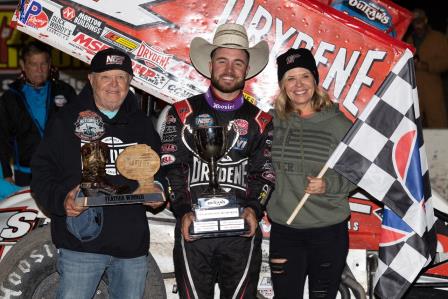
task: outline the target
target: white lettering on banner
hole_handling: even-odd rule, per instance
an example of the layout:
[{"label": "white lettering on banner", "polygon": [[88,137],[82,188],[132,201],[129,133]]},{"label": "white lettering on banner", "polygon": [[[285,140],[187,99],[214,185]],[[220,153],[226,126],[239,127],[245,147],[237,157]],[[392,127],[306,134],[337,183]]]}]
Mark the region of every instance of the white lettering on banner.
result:
[{"label": "white lettering on banner", "polygon": [[76,3],[83,6],[91,9],[101,14],[105,14],[134,26],[139,26],[152,24],[167,23],[156,15],[151,13],[146,6],[150,5],[151,2],[160,2],[157,0],[134,0],[126,2],[124,6],[122,1],[103,1],[81,0],[77,0]]},{"label": "white lettering on banner", "polygon": [[[354,104],[358,94],[363,86],[369,88],[373,85],[373,78],[369,77],[368,73],[376,62],[385,60],[386,51],[370,50],[366,53],[361,53],[358,51],[348,51],[347,48],[340,47],[327,41],[320,41],[316,46],[313,37],[304,32],[299,31],[293,27],[283,30],[283,20],[273,16],[268,10],[261,5],[254,5],[254,0],[245,0],[243,6],[235,4],[242,1],[232,0],[228,0],[219,21],[219,24],[226,23],[232,14],[233,10],[238,9],[236,22],[240,24],[250,23],[248,31],[251,40],[257,42],[261,40],[272,31],[275,23],[275,41],[272,47],[271,55],[275,57],[280,49],[289,41],[294,39],[292,46],[293,48],[304,47],[308,49],[315,49],[315,58],[318,65],[328,65],[329,61],[325,54],[329,52],[336,54],[336,58],[331,64],[326,77],[322,80],[324,88],[328,90],[334,80],[334,88],[332,96],[336,99],[343,102],[343,106],[354,116],[358,114],[358,109]],[[341,94],[348,88],[345,99],[340,99]],[[352,85],[347,83],[354,77]],[[355,72],[357,65],[359,68],[356,74]],[[248,20],[251,15],[252,19]]]},{"label": "white lettering on banner", "polygon": [[[226,162],[218,163],[218,180],[221,185],[225,185],[236,188],[241,189],[246,187],[246,183],[247,169],[248,159],[244,159],[237,162],[230,161],[230,163]],[[208,164],[199,159],[194,157],[193,161],[193,165],[191,174],[190,185],[192,186],[208,184],[209,178],[209,169]]]}]

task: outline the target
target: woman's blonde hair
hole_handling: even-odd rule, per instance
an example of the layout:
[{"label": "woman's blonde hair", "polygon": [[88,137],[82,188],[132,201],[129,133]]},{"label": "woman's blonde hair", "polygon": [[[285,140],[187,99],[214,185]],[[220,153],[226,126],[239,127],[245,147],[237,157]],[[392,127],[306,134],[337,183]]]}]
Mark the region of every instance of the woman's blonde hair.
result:
[{"label": "woman's blonde hair", "polygon": [[[275,98],[274,107],[278,115],[281,119],[285,119],[289,117],[291,113],[296,112],[291,101],[288,96],[285,89],[284,76],[280,82],[280,92],[276,99]],[[332,105],[332,102],[327,92],[317,85],[314,80],[315,87],[315,91],[312,97],[311,102],[312,107],[316,112],[321,111],[324,107],[328,107]],[[299,109],[298,113],[301,114],[301,112]]]}]

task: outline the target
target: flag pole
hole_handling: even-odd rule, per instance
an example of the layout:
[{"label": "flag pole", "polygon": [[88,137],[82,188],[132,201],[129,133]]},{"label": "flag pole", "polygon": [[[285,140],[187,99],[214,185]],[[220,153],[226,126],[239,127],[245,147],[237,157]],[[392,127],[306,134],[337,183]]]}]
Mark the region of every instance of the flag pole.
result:
[{"label": "flag pole", "polygon": [[[309,193],[305,193],[304,195],[296,207],[291,215],[287,221],[287,224],[290,225],[297,215],[307,200],[310,195]],[[324,174],[325,174],[329,167],[329,166],[328,162],[322,169],[317,176],[317,178],[322,178]]]}]

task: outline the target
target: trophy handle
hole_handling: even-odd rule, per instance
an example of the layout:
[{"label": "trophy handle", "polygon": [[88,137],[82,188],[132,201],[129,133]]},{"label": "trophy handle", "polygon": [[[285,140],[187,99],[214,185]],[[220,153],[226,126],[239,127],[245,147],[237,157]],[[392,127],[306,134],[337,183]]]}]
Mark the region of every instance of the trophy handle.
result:
[{"label": "trophy handle", "polygon": [[228,146],[226,151],[223,156],[227,155],[231,149],[235,146],[237,141],[238,141],[239,135],[240,137],[239,130],[234,126],[236,126],[234,120],[230,121],[227,127],[227,132],[231,132],[230,131],[232,128],[235,132],[235,135],[233,140],[230,144],[230,146]]},{"label": "trophy handle", "polygon": [[193,153],[194,155],[200,159],[202,159],[199,155],[188,143],[185,138],[185,130],[187,130],[190,135],[193,135],[193,130],[189,124],[185,124],[182,129],[181,132],[181,138],[183,143],[189,151]]}]

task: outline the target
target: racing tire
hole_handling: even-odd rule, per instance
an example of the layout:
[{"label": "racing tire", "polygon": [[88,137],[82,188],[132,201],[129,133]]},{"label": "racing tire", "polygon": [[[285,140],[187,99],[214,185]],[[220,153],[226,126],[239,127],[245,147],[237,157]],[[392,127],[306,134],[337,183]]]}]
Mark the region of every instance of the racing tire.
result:
[{"label": "racing tire", "polygon": [[[59,276],[56,269],[56,263],[57,251],[51,240],[50,227],[48,224],[43,227],[38,228],[27,235],[15,244],[0,263],[0,298],[15,298],[32,299],[55,298]],[[153,257],[149,253],[149,271],[146,283],[144,298],[157,299],[161,298],[166,299],[166,293],[162,275]],[[94,298],[97,299],[109,298],[107,290],[107,279],[102,279],[95,294]]]}]

